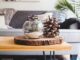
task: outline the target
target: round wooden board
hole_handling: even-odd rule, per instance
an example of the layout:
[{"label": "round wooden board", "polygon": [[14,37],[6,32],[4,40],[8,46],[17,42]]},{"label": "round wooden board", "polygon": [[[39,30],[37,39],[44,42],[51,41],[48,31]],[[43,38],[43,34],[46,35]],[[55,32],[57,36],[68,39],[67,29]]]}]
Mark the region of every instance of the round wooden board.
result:
[{"label": "round wooden board", "polygon": [[44,45],[48,45],[61,44],[63,39],[62,38],[58,36],[54,38],[45,38],[33,39],[27,39],[23,36],[18,36],[14,38],[14,42],[17,44],[25,45],[38,46]]}]

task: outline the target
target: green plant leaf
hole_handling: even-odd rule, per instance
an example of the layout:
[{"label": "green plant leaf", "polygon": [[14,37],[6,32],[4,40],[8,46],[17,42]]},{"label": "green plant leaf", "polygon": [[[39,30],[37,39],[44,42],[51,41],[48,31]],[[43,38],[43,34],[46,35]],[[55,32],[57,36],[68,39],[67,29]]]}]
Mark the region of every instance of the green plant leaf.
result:
[{"label": "green plant leaf", "polygon": [[58,2],[55,7],[57,10],[61,10],[68,9],[72,11],[74,14],[75,12],[75,8],[71,5],[73,4],[71,4],[66,0],[58,0]]}]

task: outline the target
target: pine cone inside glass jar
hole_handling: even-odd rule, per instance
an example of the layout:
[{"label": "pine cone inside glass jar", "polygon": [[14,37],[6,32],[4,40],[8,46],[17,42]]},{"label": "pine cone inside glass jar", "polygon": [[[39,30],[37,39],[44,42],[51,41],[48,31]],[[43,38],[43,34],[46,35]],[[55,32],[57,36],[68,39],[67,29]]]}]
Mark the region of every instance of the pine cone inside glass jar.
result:
[{"label": "pine cone inside glass jar", "polygon": [[42,32],[43,28],[43,25],[41,21],[42,20],[39,20],[37,16],[33,15],[32,16],[28,16],[27,18],[27,22],[26,20],[25,23],[23,25],[24,32],[25,38],[40,38],[41,35],[43,35],[43,30]]}]

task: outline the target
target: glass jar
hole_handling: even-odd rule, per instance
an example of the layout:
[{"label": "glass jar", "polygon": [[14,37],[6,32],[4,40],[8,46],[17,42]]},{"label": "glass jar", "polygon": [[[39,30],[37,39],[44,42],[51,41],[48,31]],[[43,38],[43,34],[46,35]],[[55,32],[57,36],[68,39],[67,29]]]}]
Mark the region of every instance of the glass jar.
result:
[{"label": "glass jar", "polygon": [[26,20],[25,23],[23,25],[24,32],[25,38],[41,38],[39,37],[43,34],[42,30],[43,32],[43,25],[41,20],[40,19],[39,21],[37,16],[28,16],[27,18],[27,22]]}]

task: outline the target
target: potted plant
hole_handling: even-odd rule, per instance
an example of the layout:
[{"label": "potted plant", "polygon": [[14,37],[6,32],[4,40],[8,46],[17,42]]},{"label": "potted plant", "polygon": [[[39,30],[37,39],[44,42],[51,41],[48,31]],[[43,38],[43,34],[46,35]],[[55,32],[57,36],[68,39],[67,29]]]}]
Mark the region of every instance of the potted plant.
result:
[{"label": "potted plant", "polygon": [[[75,4],[71,4],[68,0],[58,0],[58,2],[55,7],[56,9],[60,11],[64,11],[65,10],[66,13],[66,10],[70,10],[76,16],[76,18],[75,17],[69,17],[69,18],[65,19],[65,21],[63,23],[61,23],[61,25],[60,25],[61,27],[60,27],[61,29],[72,29],[73,26],[74,26],[75,29],[80,29],[79,25],[80,25],[80,21],[79,21],[79,14],[77,13]],[[73,25],[74,23],[75,25]],[[78,6],[79,6],[79,5]],[[68,14],[69,15],[69,14]],[[73,26],[72,25],[73,25]]]},{"label": "potted plant", "polygon": [[72,11],[76,16],[78,19],[78,15],[75,8],[75,4],[71,4],[68,0],[58,0],[58,2],[55,7],[57,10],[62,11],[66,9]]}]

